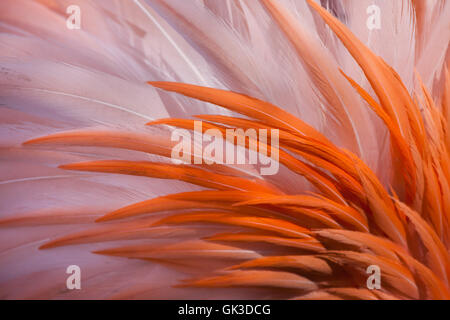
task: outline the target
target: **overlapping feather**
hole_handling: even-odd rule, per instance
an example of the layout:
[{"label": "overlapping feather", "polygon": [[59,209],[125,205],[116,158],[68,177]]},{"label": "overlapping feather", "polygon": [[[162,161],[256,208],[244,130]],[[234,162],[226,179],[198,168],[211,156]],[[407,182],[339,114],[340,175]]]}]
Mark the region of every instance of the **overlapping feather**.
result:
[{"label": "overlapping feather", "polygon": [[[135,1],[168,40],[177,54],[167,58],[167,63],[183,61],[187,66],[180,80],[194,79],[201,86],[179,82],[150,81],[148,89],[157,88],[160,96],[151,95],[153,103],[175,102],[181,106],[171,113],[172,118],[152,121],[147,128],[170,126],[193,130],[193,120],[179,117],[187,110],[182,103],[195,99],[225,108],[231,116],[217,107],[217,115],[204,114],[197,116],[210,128],[276,128],[280,130],[280,163],[292,180],[305,178],[310,185],[293,191],[285,189],[278,179],[265,179],[249,169],[214,165],[174,165],[167,162],[172,144],[164,130],[144,132],[144,120],[154,120],[151,116],[97,98],[88,100],[128,114],[142,127],[133,132],[122,130],[79,130],[55,133],[27,140],[22,148],[69,148],[97,147],[132,151],[134,159],[104,160],[97,157],[88,161],[60,165],[59,169],[138,176],[144,178],[173,179],[199,186],[200,190],[150,197],[140,194],[140,199],[101,215],[97,211],[95,224],[81,212],[78,222],[86,222],[88,227],[56,237],[40,245],[43,252],[74,247],[111,243],[110,248],[91,249],[97,254],[121,261],[128,257],[154,267],[160,264],[194,274],[188,279],[175,285],[190,293],[201,288],[269,288],[289,299],[450,299],[450,158],[450,80],[444,47],[432,53],[437,58],[431,70],[424,67],[430,63],[426,57],[436,42],[436,29],[427,31],[425,21],[436,14],[448,40],[448,4],[434,6],[432,13],[418,1],[406,2],[415,9],[417,40],[415,44],[418,70],[423,77],[416,75],[417,89],[411,92],[398,73],[351,32],[346,25],[314,1],[306,0],[312,10],[303,26],[287,8],[299,7],[308,8],[306,4],[269,0],[260,2],[226,1],[228,7],[213,1],[196,2],[191,7],[185,2],[155,0],[145,4]],[[284,102],[274,88],[274,79],[265,80],[267,69],[256,72],[249,44],[264,47],[258,40],[261,31],[254,27],[262,16],[272,22],[268,28],[286,47],[287,65],[302,65],[301,72],[314,88],[314,94],[297,102],[323,104],[329,118],[327,126],[312,116],[307,120],[320,125],[311,125],[291,106],[286,109],[276,106],[273,100]],[[74,213],[48,211],[27,212],[19,217],[2,217],[0,228],[70,222]],[[355,70],[339,72],[339,56],[346,57],[330,39],[322,19],[340,40],[361,69],[371,87],[354,78]],[[392,150],[379,157],[390,165],[374,160],[373,147],[384,153],[376,134],[381,122],[389,134]],[[382,289],[366,290],[366,267],[377,264],[382,270]],[[65,98],[85,99],[75,94],[22,86],[19,82],[15,88],[4,86],[8,90],[36,90],[43,95],[62,94]],[[142,288],[133,289],[124,296],[143,297],[152,288],[151,281]],[[190,61],[180,47],[197,50],[207,63],[202,65],[198,56]],[[197,23],[190,19],[196,7],[203,5],[206,9]],[[327,137],[325,128],[336,128],[341,143]],[[317,23],[318,38],[306,31],[308,23]],[[207,271],[195,262],[199,259],[208,261],[214,268]],[[210,23],[223,37],[211,36],[206,28]],[[441,69],[440,80],[429,90],[434,75]],[[392,168],[394,174],[380,174],[384,167]],[[297,78],[293,75],[283,81],[282,87]],[[42,297],[54,297],[51,289],[42,293]],[[215,18],[227,11],[223,24]],[[106,60],[98,69],[111,70]],[[322,42],[326,42],[337,51],[329,52]],[[142,84],[132,85],[136,91],[142,90]],[[228,50],[235,50],[240,55],[229,55]],[[221,82],[213,74],[224,74]],[[134,241],[124,247],[122,240]],[[14,67],[14,63],[6,59],[8,67]],[[298,89],[303,92],[306,87],[303,83]]]}]

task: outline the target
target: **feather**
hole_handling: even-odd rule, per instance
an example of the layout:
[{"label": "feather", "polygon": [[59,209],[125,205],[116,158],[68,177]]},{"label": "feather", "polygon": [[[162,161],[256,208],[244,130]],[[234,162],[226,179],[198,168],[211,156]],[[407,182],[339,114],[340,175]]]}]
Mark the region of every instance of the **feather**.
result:
[{"label": "feather", "polygon": [[205,287],[232,287],[236,286],[241,287],[250,287],[254,286],[261,287],[269,287],[290,289],[305,290],[310,291],[316,289],[317,287],[315,283],[301,276],[286,272],[264,271],[243,271],[239,270],[230,272],[226,275],[207,278],[199,280],[190,280],[185,282],[182,286]]},{"label": "feather", "polygon": [[227,224],[252,228],[273,232],[284,236],[296,238],[307,238],[310,231],[307,229],[286,221],[282,220],[263,217],[241,216],[234,216],[231,214],[216,212],[207,213],[195,212],[196,213],[180,214],[171,216],[160,220],[153,225],[156,226],[163,224],[174,224],[198,222],[215,223]]},{"label": "feather", "polygon": [[[448,72],[449,2],[407,0],[378,3],[382,31],[366,28],[366,10],[371,0],[328,1],[308,0],[219,1],[141,0],[122,2],[78,0],[83,12],[81,30],[66,30],[68,0],[3,0],[0,5],[0,89],[1,100],[0,138],[0,297],[10,299],[22,298],[91,299],[106,298],[157,299],[252,298],[393,300],[398,299],[450,299],[450,228],[450,77]],[[270,146],[278,155],[279,173],[267,177],[259,171],[263,164],[170,163],[174,143],[170,136],[176,129],[195,130],[194,121],[202,121],[202,134],[213,128],[223,134],[228,129],[279,130],[279,145],[261,143],[256,151],[250,150],[256,139],[249,137],[222,142],[239,150],[247,158],[251,155],[263,156]],[[69,260],[83,268],[83,290],[67,290],[58,270],[64,270]],[[380,266],[382,288],[370,291],[366,285],[368,265]],[[196,159],[195,151],[187,156]]]},{"label": "feather", "polygon": [[74,170],[98,172],[104,172],[142,176],[153,177],[163,179],[177,179],[207,187],[216,188],[222,190],[232,189],[243,190],[250,190],[263,192],[266,191],[270,193],[273,189],[265,185],[264,181],[255,181],[251,183],[247,180],[242,179],[238,177],[224,176],[210,172],[207,176],[205,170],[195,168],[188,166],[180,166],[176,165],[147,162],[141,162],[106,160],[104,161],[97,161],[82,163],[62,165],[61,168],[69,170]]},{"label": "feather", "polygon": [[199,241],[197,242],[183,242],[164,246],[144,245],[138,245],[107,249],[94,252],[98,254],[117,256],[130,258],[168,260],[186,260],[195,257],[195,259],[208,259],[213,256],[215,259],[238,260],[245,260],[258,258],[260,256],[255,252],[234,247]]},{"label": "feather", "polygon": [[282,268],[295,269],[303,272],[310,275],[316,273],[327,275],[331,275],[332,271],[331,267],[323,260],[313,256],[301,255],[303,256],[278,256],[264,257],[255,259],[233,266],[229,269],[265,268]]},{"label": "feather", "polygon": [[287,247],[291,247],[304,250],[310,251],[317,252],[321,251],[325,249],[320,242],[313,238],[306,238],[302,239],[294,238],[281,237],[277,236],[256,234],[234,233],[228,234],[217,234],[213,236],[207,237],[206,239],[214,241],[223,241],[240,242],[247,243],[256,242],[267,243],[279,246]]}]

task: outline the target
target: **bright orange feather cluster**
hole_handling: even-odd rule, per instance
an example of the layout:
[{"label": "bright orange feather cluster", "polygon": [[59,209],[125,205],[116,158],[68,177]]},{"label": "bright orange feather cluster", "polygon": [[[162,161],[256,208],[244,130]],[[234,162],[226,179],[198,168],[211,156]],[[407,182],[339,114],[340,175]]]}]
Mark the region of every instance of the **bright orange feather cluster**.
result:
[{"label": "bright orange feather cluster", "polygon": [[[317,194],[286,194],[277,187],[257,178],[238,174],[230,168],[217,165],[179,165],[163,163],[110,160],[68,164],[60,167],[70,170],[116,173],[179,180],[205,187],[212,190],[179,193],[155,198],[121,208],[98,219],[98,225],[92,229],[53,240],[45,244],[42,249],[74,244],[154,236],[163,239],[174,234],[188,233],[204,225],[225,225],[229,231],[197,239],[195,233],[190,240],[154,245],[133,245],[102,250],[100,254],[164,262],[200,259],[214,265],[213,261],[226,261],[228,268],[221,267],[186,281],[181,285],[192,287],[268,287],[283,291],[288,298],[314,299],[450,299],[450,263],[448,250],[450,243],[450,118],[450,76],[446,71],[445,96],[439,101],[434,101],[425,87],[415,96],[410,96],[397,73],[356,38],[342,23],[313,1],[308,1],[339,38],[362,69],[376,96],[377,100],[349,77],[345,77],[390,131],[392,162],[396,175],[389,190],[385,188],[371,169],[353,153],[336,146],[317,130],[277,106],[239,93],[173,82],[148,82],[151,86],[217,105],[245,116],[245,118],[205,115],[198,117],[204,121],[203,130],[234,128],[275,128],[280,130],[280,163],[293,172],[304,177],[315,186]],[[27,141],[24,145],[71,145],[112,147],[139,151],[169,157],[171,145],[168,138],[129,133],[76,131],[55,134]],[[286,11],[273,1],[265,0],[264,4],[297,50],[301,52],[301,41]],[[382,290],[368,290],[366,286],[366,267],[377,264],[382,272]],[[193,120],[171,118],[152,122],[148,125],[167,125],[193,130]],[[268,246],[276,250],[251,250],[249,244]]]}]

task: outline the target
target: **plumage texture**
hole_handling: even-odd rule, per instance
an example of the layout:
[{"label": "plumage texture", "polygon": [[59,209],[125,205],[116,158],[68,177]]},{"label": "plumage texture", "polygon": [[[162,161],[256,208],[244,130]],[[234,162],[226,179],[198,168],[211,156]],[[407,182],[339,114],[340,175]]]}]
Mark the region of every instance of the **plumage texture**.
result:
[{"label": "plumage texture", "polygon": [[[0,297],[4,299],[27,298],[61,299],[94,298],[123,299],[145,298],[370,299],[450,299],[450,81],[449,69],[450,1],[296,0],[192,0],[76,1],[82,12],[81,30],[66,29],[66,9],[73,0],[3,0],[0,5],[1,120],[0,125]],[[194,129],[194,119],[203,121],[203,130],[232,128],[279,129],[279,173],[272,176],[261,175],[257,165],[171,164],[171,129]],[[67,265],[80,265],[82,272],[82,290],[66,290]],[[374,264],[381,268],[381,290],[370,290],[366,287],[367,267]],[[381,30],[368,30],[366,8],[374,3],[381,8]],[[249,148],[250,138],[240,147]]]}]

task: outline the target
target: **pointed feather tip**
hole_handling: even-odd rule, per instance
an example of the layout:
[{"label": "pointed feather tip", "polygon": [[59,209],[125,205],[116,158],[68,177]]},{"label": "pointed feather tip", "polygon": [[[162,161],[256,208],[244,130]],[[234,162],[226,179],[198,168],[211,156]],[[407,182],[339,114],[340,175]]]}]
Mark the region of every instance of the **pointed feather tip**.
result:
[{"label": "pointed feather tip", "polygon": [[58,168],[66,170],[75,170],[86,171],[86,167],[88,172],[90,168],[97,166],[101,166],[105,164],[106,163],[108,164],[114,162],[113,160],[103,160],[97,161],[93,160],[95,161],[88,161],[72,163],[64,164],[58,166]]},{"label": "pointed feather tip", "polygon": [[[202,287],[203,283],[205,279],[203,278],[189,278],[187,279],[181,279],[178,284],[172,285],[173,288],[179,288],[198,287]],[[227,273],[229,272],[225,272],[223,273]]]},{"label": "pointed feather tip", "polygon": [[[221,117],[219,116],[208,114],[198,114],[196,115],[192,115],[193,119],[194,118],[205,120],[212,122],[217,122],[219,121],[214,121],[214,119],[217,117]],[[211,120],[212,118],[213,120]]]},{"label": "pointed feather tip", "polygon": [[163,89],[167,89],[169,88],[171,84],[175,83],[177,82],[161,81],[147,81],[147,85],[148,84],[156,88]]},{"label": "pointed feather tip", "polygon": [[59,246],[61,246],[61,241],[57,239],[53,240],[48,241],[42,245],[38,247],[39,250],[43,250],[55,248]]},{"label": "pointed feather tip", "polygon": [[310,6],[316,10],[325,10],[324,8],[312,0],[306,0],[306,1],[308,4]]},{"label": "pointed feather tip", "polygon": [[170,219],[168,223],[166,220],[168,220],[170,217],[167,218],[163,218],[157,221],[152,223],[151,225],[150,223],[150,227],[153,227],[162,226],[166,224],[170,224]]},{"label": "pointed feather tip", "polygon": [[79,240],[79,239],[78,235],[70,235],[68,236],[64,236],[56,238],[45,243],[38,248],[40,250],[50,249],[74,244],[78,244],[77,240]]},{"label": "pointed feather tip", "polygon": [[104,215],[96,219],[95,222],[105,222],[123,219],[132,216],[132,214],[130,215],[127,209],[129,207],[127,206],[107,213]]},{"label": "pointed feather tip", "polygon": [[50,144],[54,143],[59,144],[66,141],[66,139],[69,139],[81,134],[85,134],[88,132],[78,131],[80,132],[68,131],[64,131],[62,132],[58,132],[30,139],[23,142],[22,141],[22,146],[32,145],[45,144]]},{"label": "pointed feather tip", "polygon": [[108,249],[103,249],[105,250],[99,250],[91,251],[91,253],[101,255],[108,255]]},{"label": "pointed feather tip", "polygon": [[100,217],[93,221],[98,222],[106,222],[116,220],[118,220],[122,218],[121,215],[116,213],[116,211],[114,211],[106,214]]},{"label": "pointed feather tip", "polygon": [[153,120],[146,123],[145,125],[151,126],[154,125],[167,124],[167,121],[171,119],[169,118],[167,119],[163,119]]},{"label": "pointed feather tip", "polygon": [[81,167],[79,164],[75,163],[69,163],[71,164],[67,164],[59,165],[58,168],[66,170],[76,170]]},{"label": "pointed feather tip", "polygon": [[116,247],[116,249],[103,249],[99,250],[91,251],[91,253],[99,255],[112,256],[120,256],[124,254],[124,252],[123,251],[119,251]]},{"label": "pointed feather tip", "polygon": [[20,145],[24,146],[33,145],[42,144],[46,142],[49,140],[48,136],[42,136],[44,137],[33,138],[25,141]]},{"label": "pointed feather tip", "polygon": [[232,265],[221,269],[222,272],[227,273],[225,272],[230,272],[240,270],[243,264],[244,263],[239,263],[241,264]]},{"label": "pointed feather tip", "polygon": [[265,201],[261,199],[258,199],[254,200],[250,200],[238,202],[232,204],[231,206],[234,207],[245,206],[250,205],[254,205],[261,204],[261,202],[262,200],[264,204],[265,202]]}]

